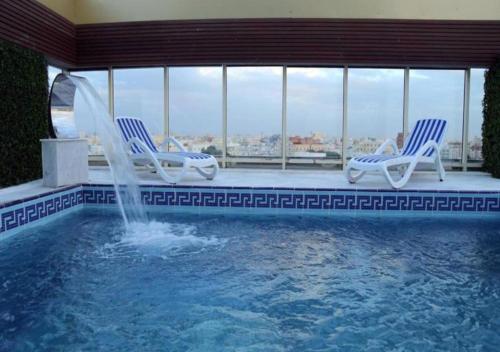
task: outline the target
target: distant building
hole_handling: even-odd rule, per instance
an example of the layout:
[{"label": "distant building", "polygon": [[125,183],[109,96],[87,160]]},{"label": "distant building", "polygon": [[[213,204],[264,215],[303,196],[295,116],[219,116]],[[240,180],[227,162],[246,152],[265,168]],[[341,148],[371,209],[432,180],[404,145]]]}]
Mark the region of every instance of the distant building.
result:
[{"label": "distant building", "polygon": [[396,143],[399,149],[402,149],[404,145],[404,133],[400,132],[399,132],[396,139]]},{"label": "distant building", "polygon": [[469,140],[468,153],[468,159],[471,160],[481,160],[483,159],[482,154],[482,141],[481,137],[480,137],[475,136],[470,142]]}]

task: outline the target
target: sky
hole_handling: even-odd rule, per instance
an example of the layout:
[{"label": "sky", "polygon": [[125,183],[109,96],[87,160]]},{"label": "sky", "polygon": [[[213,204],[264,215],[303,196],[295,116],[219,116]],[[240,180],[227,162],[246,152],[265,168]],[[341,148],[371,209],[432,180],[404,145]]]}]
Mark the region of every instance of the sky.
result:
[{"label": "sky", "polygon": [[443,118],[448,121],[446,136],[447,140],[461,140],[463,119],[464,70],[411,70],[410,75],[409,98],[409,121],[410,125],[414,124],[416,120],[422,117],[430,117]]},{"label": "sky", "polygon": [[351,69],[348,73],[348,85],[349,89],[348,100],[348,135],[352,138],[359,138],[370,136],[381,138],[391,138],[396,139],[397,135],[403,131],[403,119],[404,69]]},{"label": "sky", "polygon": [[[403,69],[366,69],[350,68],[348,75],[348,135],[352,138],[370,137],[381,138],[395,138],[402,129],[404,74]],[[282,81],[283,69],[279,67],[227,67],[227,94],[228,136],[240,135],[281,134],[282,106]],[[340,137],[342,132],[342,92],[343,70],[339,68],[287,68],[287,107],[288,135],[308,135],[314,132],[319,132],[332,137]],[[170,126],[173,135],[187,135],[208,134],[222,136],[222,67],[174,67],[169,69],[169,104]],[[440,117],[449,120],[448,140],[459,139],[462,133],[464,70],[410,70],[409,113],[410,127],[418,118],[431,117]],[[118,69],[114,70],[115,116],[125,115],[141,117],[154,134],[161,134],[164,128],[163,68],[145,68],[141,69]],[[483,69],[473,69],[471,77],[470,124],[470,137],[481,136]],[[96,88],[107,105],[107,73],[102,72],[73,72],[85,76]],[[77,99],[76,106],[77,116],[87,116],[83,104]],[[49,75],[54,78],[54,70],[49,70]],[[93,128],[84,124],[88,130]]]}]

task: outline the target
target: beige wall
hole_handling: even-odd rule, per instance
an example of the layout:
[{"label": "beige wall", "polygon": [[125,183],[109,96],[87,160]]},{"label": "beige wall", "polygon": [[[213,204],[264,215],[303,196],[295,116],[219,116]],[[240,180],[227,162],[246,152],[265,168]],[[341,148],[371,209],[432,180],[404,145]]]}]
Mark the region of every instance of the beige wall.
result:
[{"label": "beige wall", "polygon": [[76,23],[77,19],[75,15],[75,0],[37,0],[40,2],[71,21],[71,22]]},{"label": "beige wall", "polygon": [[500,0],[39,0],[76,23],[98,23],[128,21],[185,19],[246,18],[380,18],[403,19],[448,19],[471,20],[500,20]]}]

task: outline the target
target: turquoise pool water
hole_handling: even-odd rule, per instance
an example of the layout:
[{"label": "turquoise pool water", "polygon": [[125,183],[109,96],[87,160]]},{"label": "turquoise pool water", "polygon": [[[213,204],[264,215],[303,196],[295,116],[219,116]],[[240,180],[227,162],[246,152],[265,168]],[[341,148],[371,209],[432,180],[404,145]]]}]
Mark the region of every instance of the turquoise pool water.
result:
[{"label": "turquoise pool water", "polygon": [[23,231],[0,241],[0,351],[358,351],[362,350],[427,351],[495,351],[500,344],[500,219],[444,218],[414,218],[262,216],[173,214],[153,215],[155,222],[147,226],[141,225],[124,234],[119,214],[108,211],[85,209],[36,228]]}]

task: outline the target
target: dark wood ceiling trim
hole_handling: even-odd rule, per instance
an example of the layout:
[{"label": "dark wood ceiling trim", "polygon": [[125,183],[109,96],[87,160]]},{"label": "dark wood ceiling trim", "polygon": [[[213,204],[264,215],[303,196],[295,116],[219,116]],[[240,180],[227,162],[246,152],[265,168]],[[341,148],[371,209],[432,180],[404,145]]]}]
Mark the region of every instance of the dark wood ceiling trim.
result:
[{"label": "dark wood ceiling trim", "polygon": [[93,68],[110,66],[129,67],[156,65],[272,65],[337,66],[345,64],[363,66],[385,66],[452,67],[487,66],[500,56],[500,21],[391,20],[353,19],[242,19],[155,21],[76,25],[34,0],[0,0],[0,38],[8,40],[43,53],[53,62],[69,67]]},{"label": "dark wood ceiling trim", "polygon": [[74,24],[36,1],[32,0],[0,0],[0,38],[9,41],[45,54],[52,63],[57,63],[63,66],[74,66],[76,63],[76,30]]},{"label": "dark wood ceiling trim", "polygon": [[277,19],[242,19],[238,20],[192,20],[136,22],[80,25],[76,26],[78,65],[85,67],[108,66],[183,65],[239,64],[342,65],[346,64],[368,66],[401,66],[444,67],[487,66],[500,54],[500,21],[374,20]]}]

